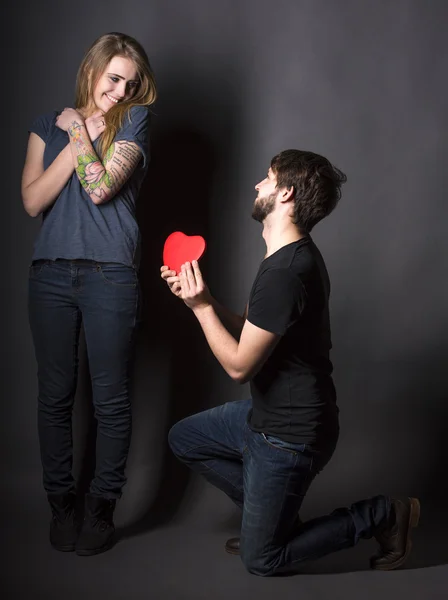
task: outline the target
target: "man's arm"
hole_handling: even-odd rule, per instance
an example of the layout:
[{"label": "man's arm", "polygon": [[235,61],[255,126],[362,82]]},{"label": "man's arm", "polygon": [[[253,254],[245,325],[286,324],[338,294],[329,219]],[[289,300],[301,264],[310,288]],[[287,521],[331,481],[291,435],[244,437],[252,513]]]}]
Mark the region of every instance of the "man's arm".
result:
[{"label": "man's arm", "polygon": [[228,331],[232,334],[235,339],[239,339],[245,323],[247,316],[247,304],[244,312],[242,316],[234,313],[222,305],[215,299],[211,298],[212,305],[216,313]]},{"label": "man's arm", "polygon": [[215,311],[213,305],[192,308],[203,330],[211,350],[224,369],[233,380],[241,384],[246,383],[259,371],[280,340],[280,336],[262,329],[246,320],[244,324],[239,342],[227,331]]},{"label": "man's arm", "polygon": [[[219,318],[227,329],[235,339],[239,339],[245,322],[247,317],[248,309],[247,303],[244,312],[242,316],[232,312],[217,301],[207,290],[209,301]],[[170,270],[168,266],[161,266],[161,277],[165,280],[173,294],[181,298],[181,293],[180,278],[174,270]]]},{"label": "man's arm", "polygon": [[197,261],[193,261],[193,269],[190,264],[183,265],[179,278],[180,292],[176,294],[192,309],[202,328],[213,353],[230,377],[240,383],[245,383],[253,377],[259,370],[272,352],[282,336],[260,328],[245,320],[239,342],[226,330],[215,309],[207,288],[204,283]]}]

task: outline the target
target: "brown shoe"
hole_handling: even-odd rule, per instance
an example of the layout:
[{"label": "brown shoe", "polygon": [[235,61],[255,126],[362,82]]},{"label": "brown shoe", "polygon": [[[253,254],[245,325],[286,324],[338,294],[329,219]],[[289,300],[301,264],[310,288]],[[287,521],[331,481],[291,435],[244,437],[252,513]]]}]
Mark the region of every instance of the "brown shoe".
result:
[{"label": "brown shoe", "polygon": [[225,549],[229,554],[238,555],[240,554],[240,538],[238,537],[228,539],[225,545]]},{"label": "brown shoe", "polygon": [[[228,539],[225,545],[225,549],[229,554],[238,555],[240,554],[240,538],[238,537]],[[297,528],[299,528],[302,524],[302,522],[298,516],[296,522]]]},{"label": "brown shoe", "polygon": [[418,526],[420,515],[420,501],[416,498],[408,498],[404,501],[392,499],[392,506],[395,517],[395,523],[390,527],[382,528],[373,535],[380,545],[380,552],[371,558],[371,568],[377,570],[393,570],[403,565],[409,556],[412,547],[411,536],[412,529]]}]

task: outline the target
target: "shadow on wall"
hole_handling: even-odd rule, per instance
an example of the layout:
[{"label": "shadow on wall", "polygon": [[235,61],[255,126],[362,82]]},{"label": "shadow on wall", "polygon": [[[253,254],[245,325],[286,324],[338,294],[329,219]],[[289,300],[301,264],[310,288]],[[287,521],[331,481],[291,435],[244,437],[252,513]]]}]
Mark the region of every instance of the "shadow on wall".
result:
[{"label": "shadow on wall", "polygon": [[[151,149],[151,163],[138,201],[137,216],[142,235],[142,255],[140,273],[142,292],[142,328],[138,345],[133,398],[134,429],[128,466],[128,482],[122,502],[121,536],[136,535],[170,520],[181,504],[189,481],[189,471],[175,459],[167,443],[168,431],[173,424],[185,417],[212,405],[212,376],[215,360],[211,354],[201,330],[190,310],[178,299],[172,295],[160,277],[163,244],[167,236],[178,229],[189,235],[202,235],[210,245],[210,218],[218,187],[220,194],[226,194],[220,174],[226,172],[235,153],[234,140],[237,118],[234,98],[237,85],[235,78],[231,83],[214,82],[206,75],[193,81],[178,73],[164,78],[168,85],[160,85],[160,100],[155,111]],[[201,261],[201,268],[207,278],[208,255],[207,251]],[[213,77],[218,78],[219,70],[214,64]]]},{"label": "shadow on wall", "polygon": [[[212,396],[212,375],[217,363],[208,348],[201,330],[190,310],[178,299],[172,295],[160,277],[163,246],[166,237],[175,230],[204,236],[210,246],[210,217],[213,205],[229,192],[227,174],[235,157],[240,118],[238,94],[241,87],[237,75],[237,65],[220,65],[215,61],[204,64],[194,72],[177,57],[175,70],[165,69],[159,81],[159,100],[153,111],[151,139],[151,162],[137,202],[137,217],[142,237],[142,248],[139,274],[142,294],[141,323],[137,337],[135,362],[131,396],[133,407],[133,431],[127,470],[128,481],[116,512],[118,529],[125,536],[138,534],[170,520],[180,506],[189,481],[189,472],[173,456],[167,444],[167,437],[170,427],[182,418],[211,406]],[[95,471],[96,423],[94,418],[89,370],[84,339],[81,333],[79,350],[80,356],[78,386],[74,410],[74,469],[80,500],[88,488]],[[207,278],[208,255],[207,251],[201,261],[201,268]],[[231,82],[228,78],[221,79],[221,73],[233,73]]]},{"label": "shadow on wall", "polygon": [[[170,426],[182,418],[205,407],[209,398],[210,382],[205,368],[201,367],[207,360],[202,334],[185,304],[172,295],[160,277],[163,244],[167,236],[174,230],[181,230],[188,234],[199,234],[208,239],[208,218],[212,185],[215,169],[213,146],[212,141],[194,127],[194,123],[184,123],[172,129],[163,129],[152,143],[152,160],[139,197],[138,219],[142,235],[142,256],[139,273],[142,301],[131,396],[133,405],[133,432],[127,471],[128,480],[123,497],[117,508],[122,514],[124,522],[132,521],[136,513],[148,512],[150,521],[155,524],[164,520],[167,512],[174,512],[176,507],[169,508],[173,498],[177,506],[187,484],[188,474],[185,468],[178,465],[167,446],[167,434]],[[96,423],[93,412],[90,378],[84,340],[80,341],[80,372],[74,419],[76,446],[80,449],[75,456],[79,495],[86,493],[95,470]],[[148,509],[159,477],[161,478],[159,494]],[[200,262],[203,270],[207,270],[207,254]],[[133,533],[144,525],[132,526]]]}]

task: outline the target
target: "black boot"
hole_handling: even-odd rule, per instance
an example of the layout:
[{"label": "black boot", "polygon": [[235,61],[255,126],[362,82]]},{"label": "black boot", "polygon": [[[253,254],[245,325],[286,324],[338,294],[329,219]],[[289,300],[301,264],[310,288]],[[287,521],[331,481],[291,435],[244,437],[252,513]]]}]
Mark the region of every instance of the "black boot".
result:
[{"label": "black boot", "polygon": [[390,521],[382,526],[374,535],[380,546],[380,550],[378,554],[371,558],[371,568],[377,570],[393,570],[403,565],[409,556],[412,547],[411,534],[412,529],[418,526],[420,514],[420,504],[418,499],[414,498],[409,498],[402,501],[397,499],[392,499],[391,504],[391,514]]},{"label": "black boot", "polygon": [[62,494],[46,494],[52,511],[52,518],[50,528],[50,544],[57,550],[65,552],[74,551],[79,531],[79,525],[76,518],[75,509],[76,494],[73,492]]},{"label": "black boot", "polygon": [[82,528],[76,546],[76,553],[81,556],[91,556],[109,550],[113,544],[115,530],[113,520],[113,513],[115,508],[116,500],[107,499],[103,497],[87,494],[85,500],[85,513]]}]

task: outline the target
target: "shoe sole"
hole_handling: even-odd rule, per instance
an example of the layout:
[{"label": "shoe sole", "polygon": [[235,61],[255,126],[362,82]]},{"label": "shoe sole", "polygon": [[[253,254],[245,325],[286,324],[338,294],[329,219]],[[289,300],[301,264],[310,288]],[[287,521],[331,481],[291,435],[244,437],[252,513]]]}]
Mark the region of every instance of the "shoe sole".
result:
[{"label": "shoe sole", "polygon": [[75,551],[75,545],[65,546],[57,546],[53,544],[51,544],[52,548],[58,551],[63,552],[71,552]]},{"label": "shoe sole", "polygon": [[80,556],[92,556],[100,554],[109,550],[113,547],[114,543],[113,539],[110,543],[99,548],[88,550],[79,550],[75,549],[77,555]]},{"label": "shoe sole", "polygon": [[410,510],[405,553],[398,559],[392,563],[383,565],[372,566],[372,569],[386,571],[395,570],[404,564],[408,558],[412,549],[411,533],[413,529],[417,527],[419,523],[421,509],[419,500],[416,498],[409,498],[410,502]]},{"label": "shoe sole", "polygon": [[226,546],[225,547],[225,551],[230,554],[233,555],[240,555],[240,550],[230,548]]}]

